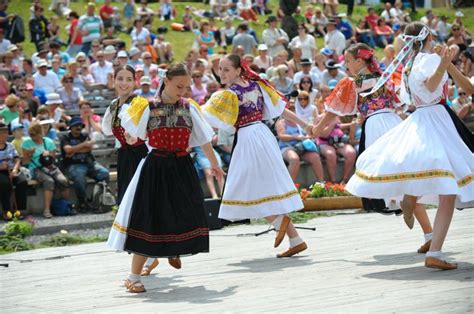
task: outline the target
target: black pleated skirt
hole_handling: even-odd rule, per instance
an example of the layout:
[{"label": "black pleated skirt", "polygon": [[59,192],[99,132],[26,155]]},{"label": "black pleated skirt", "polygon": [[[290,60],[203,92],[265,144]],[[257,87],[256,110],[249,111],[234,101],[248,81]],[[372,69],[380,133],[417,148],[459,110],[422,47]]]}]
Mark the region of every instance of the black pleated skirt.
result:
[{"label": "black pleated skirt", "polygon": [[134,175],[137,168],[141,160],[147,156],[148,150],[146,143],[138,146],[131,146],[123,147],[118,150],[117,165],[117,204],[120,204],[127,188]]},{"label": "black pleated skirt", "polygon": [[125,244],[125,251],[151,257],[164,257],[190,255],[209,251],[209,231],[204,206],[204,198],[200,183],[191,158],[187,155],[181,157],[171,156],[158,156],[152,151],[148,156],[143,165],[132,205]]}]

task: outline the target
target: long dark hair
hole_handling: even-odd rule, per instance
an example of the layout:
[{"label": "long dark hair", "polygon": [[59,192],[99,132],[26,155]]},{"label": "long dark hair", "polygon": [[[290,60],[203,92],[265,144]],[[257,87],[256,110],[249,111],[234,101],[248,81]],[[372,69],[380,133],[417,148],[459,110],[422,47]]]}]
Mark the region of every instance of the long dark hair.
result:
[{"label": "long dark hair", "polygon": [[135,70],[131,65],[125,64],[126,65],[121,65],[116,68],[114,72],[114,78],[115,80],[119,72],[123,70],[128,71],[132,74],[134,80],[135,80],[136,74]]}]

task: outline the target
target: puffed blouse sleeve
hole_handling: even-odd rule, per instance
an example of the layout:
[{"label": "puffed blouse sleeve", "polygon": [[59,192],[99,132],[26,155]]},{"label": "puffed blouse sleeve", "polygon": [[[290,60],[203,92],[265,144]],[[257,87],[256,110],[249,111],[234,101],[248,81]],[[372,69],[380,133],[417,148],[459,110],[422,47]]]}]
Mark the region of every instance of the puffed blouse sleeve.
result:
[{"label": "puffed blouse sleeve", "polygon": [[110,111],[111,106],[107,107],[106,111],[103,117],[101,127],[102,127],[102,131],[104,135],[109,136],[113,135],[112,130],[112,115]]},{"label": "puffed blouse sleeve", "polygon": [[150,115],[149,103],[147,99],[143,97],[138,96],[134,97],[130,104],[124,104],[119,114],[119,118],[121,119],[121,125],[125,130],[129,134],[134,137],[140,138],[144,140],[146,139],[147,127]]},{"label": "puffed blouse sleeve", "polygon": [[357,95],[355,83],[351,78],[347,77],[339,81],[339,82],[331,93],[326,99],[324,104],[326,111],[333,113],[339,116],[355,115],[357,112]]},{"label": "puffed blouse sleeve", "polygon": [[270,120],[279,117],[283,112],[286,106],[286,103],[282,97],[271,87],[260,81],[258,83],[262,92],[263,97],[264,101],[263,114],[263,120]]},{"label": "puffed blouse sleeve", "polygon": [[191,135],[189,141],[189,147],[194,147],[201,146],[212,141],[212,139],[214,132],[210,125],[206,121],[202,113],[200,106],[192,100],[189,100],[189,106],[193,125]]},{"label": "puffed blouse sleeve", "polygon": [[237,95],[233,92],[229,90],[216,91],[207,102],[201,107],[203,115],[209,124],[213,127],[220,129],[229,130],[233,130],[234,126],[237,121],[239,112],[239,106],[238,99]]}]

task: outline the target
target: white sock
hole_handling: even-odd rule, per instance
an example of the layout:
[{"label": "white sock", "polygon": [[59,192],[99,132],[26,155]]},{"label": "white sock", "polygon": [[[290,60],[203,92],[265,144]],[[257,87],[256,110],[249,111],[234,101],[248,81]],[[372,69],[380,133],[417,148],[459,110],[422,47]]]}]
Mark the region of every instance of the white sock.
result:
[{"label": "white sock", "polygon": [[274,219],[271,223],[277,231],[278,231],[280,227],[284,216],[282,215],[278,215],[280,216],[276,216],[278,217]]},{"label": "white sock", "polygon": [[443,258],[443,253],[440,251],[429,251],[426,253],[426,257],[431,257],[442,260],[444,257]]},{"label": "white sock", "polygon": [[432,240],[433,236],[433,235],[432,231],[431,233],[424,234],[425,242],[425,243],[431,240]]},{"label": "white sock", "polygon": [[129,272],[128,279],[132,282],[140,282],[141,278],[141,276],[136,274],[130,273]]},{"label": "white sock", "polygon": [[302,243],[303,243],[303,241],[301,237],[297,236],[293,238],[289,238],[289,240],[290,248],[294,247]]}]

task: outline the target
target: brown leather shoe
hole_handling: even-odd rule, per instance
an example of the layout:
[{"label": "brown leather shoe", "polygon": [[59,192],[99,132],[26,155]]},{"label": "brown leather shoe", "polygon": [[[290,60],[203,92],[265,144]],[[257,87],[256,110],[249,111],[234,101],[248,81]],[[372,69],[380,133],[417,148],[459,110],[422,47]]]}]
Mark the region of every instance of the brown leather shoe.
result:
[{"label": "brown leather shoe", "polygon": [[446,261],[442,260],[432,257],[426,257],[425,260],[425,267],[432,268],[434,268],[442,270],[452,270],[457,269],[458,266],[457,263],[450,263]]},{"label": "brown leather shoe", "polygon": [[405,222],[409,229],[413,229],[414,225],[414,221],[415,221],[413,213],[416,203],[411,202],[407,196],[404,196],[403,200],[400,202],[400,206],[403,212],[403,217]]},{"label": "brown leather shoe", "polygon": [[277,253],[277,258],[279,258],[290,257],[303,251],[307,249],[307,244],[304,242],[300,244],[288,249],[288,250],[282,253],[278,254]]},{"label": "brown leather shoe", "polygon": [[179,257],[179,256],[175,257],[169,257],[168,260],[169,264],[176,269],[181,269],[182,265],[181,261]]},{"label": "brown leather shoe", "polygon": [[158,259],[154,259],[154,261],[149,266],[145,266],[142,271],[140,275],[142,276],[146,276],[150,275],[151,271],[158,266],[159,262]]},{"label": "brown leather shoe", "polygon": [[431,240],[428,241],[420,247],[417,251],[417,253],[423,254],[427,253],[429,249],[431,244]]},{"label": "brown leather shoe", "polygon": [[290,222],[290,218],[288,216],[284,216],[281,223],[280,227],[275,238],[274,245],[275,248],[279,246],[283,240],[286,234],[287,228]]}]

